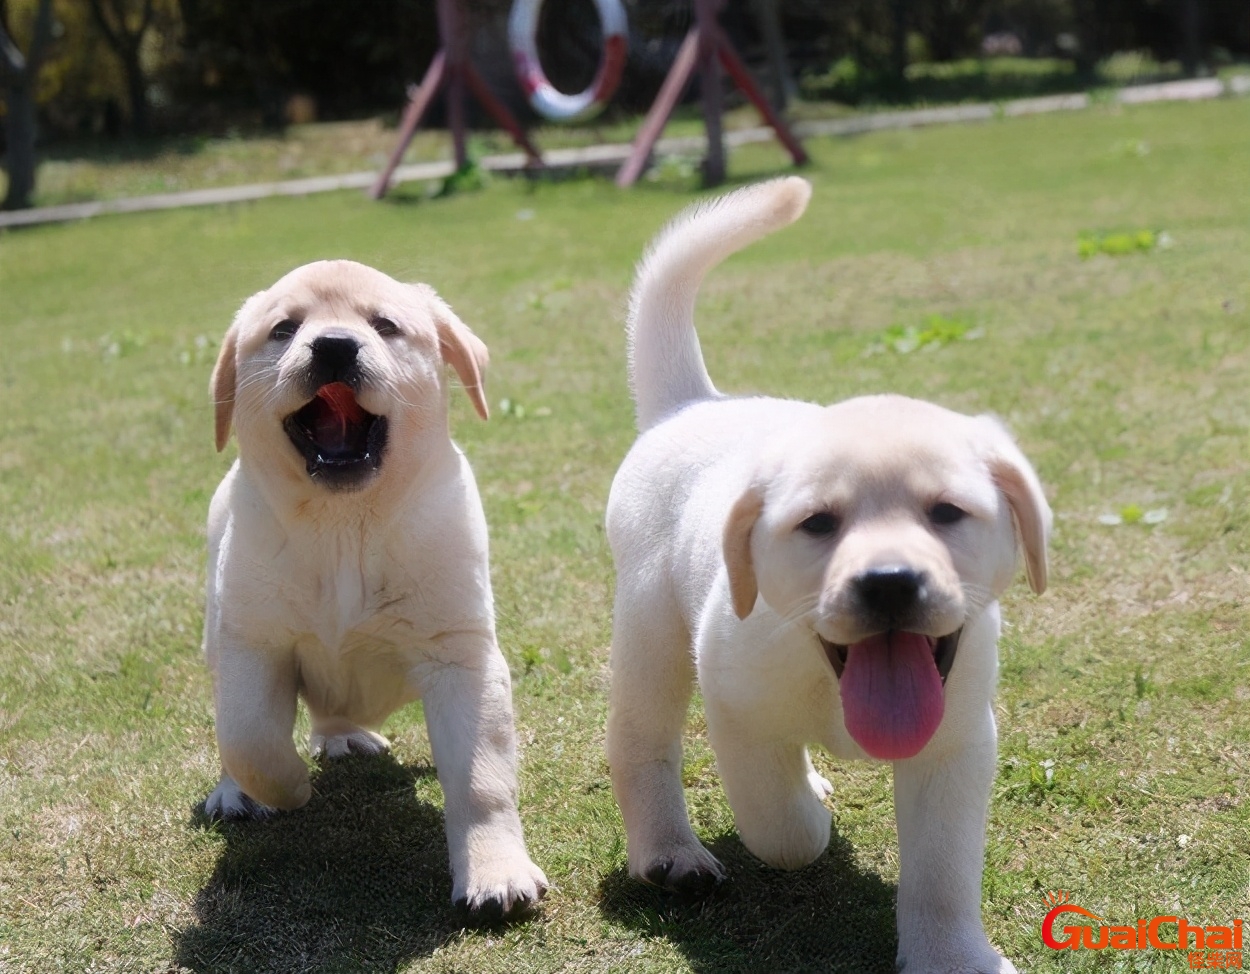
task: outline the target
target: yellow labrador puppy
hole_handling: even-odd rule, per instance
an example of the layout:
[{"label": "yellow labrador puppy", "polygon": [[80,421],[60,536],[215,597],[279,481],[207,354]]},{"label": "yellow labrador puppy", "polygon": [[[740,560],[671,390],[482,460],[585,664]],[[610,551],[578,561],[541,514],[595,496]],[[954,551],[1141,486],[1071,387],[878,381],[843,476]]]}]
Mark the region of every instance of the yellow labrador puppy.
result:
[{"label": "yellow labrador puppy", "polygon": [[987,941],[980,917],[980,895],[987,808],[997,751],[991,700],[996,680],[999,595],[1014,578],[1019,543],[1034,591],[1046,587],[1046,548],[1051,515],[1035,473],[999,422],[899,396],[869,396],[827,406],[773,398],[731,398],[716,392],[705,369],[692,317],[702,276],[727,255],[800,217],[811,193],[806,181],[789,177],[739,191],[685,212],[658,237],[639,267],[629,318],[630,372],[640,436],[615,477],[607,509],[607,528],[617,570],[607,747],[614,789],[627,829],[631,875],[682,892],[702,892],[725,878],[722,866],[697,840],[688,821],[681,783],[682,728],[695,679],[704,698],[709,738],[742,841],[764,863],[791,870],[812,862],[829,843],[831,787],[808,760],[807,744],[819,744],[840,757],[892,762],[900,853],[898,906],[899,964],[906,972],[1014,971]]},{"label": "yellow labrador puppy", "polygon": [[430,287],[401,284],[375,269],[348,261],[324,261],[300,267],[245,303],[225,336],[212,379],[219,451],[236,428],[240,455],[214,495],[210,510],[205,652],[214,677],[217,740],[224,774],[205,804],[211,817],[246,818],[303,806],[310,798],[309,775],[292,739],[298,695],[311,714],[313,754],[329,757],[383,752],[389,744],[377,731],[390,712],[421,697],[444,801],[454,900],[486,918],[524,911],[542,897],[547,880],[527,855],[517,810],[516,760],[509,671],[496,642],[485,520],[471,468],[448,434],[448,364],[456,371],[482,419],[488,417],[481,379],[487,349]]}]

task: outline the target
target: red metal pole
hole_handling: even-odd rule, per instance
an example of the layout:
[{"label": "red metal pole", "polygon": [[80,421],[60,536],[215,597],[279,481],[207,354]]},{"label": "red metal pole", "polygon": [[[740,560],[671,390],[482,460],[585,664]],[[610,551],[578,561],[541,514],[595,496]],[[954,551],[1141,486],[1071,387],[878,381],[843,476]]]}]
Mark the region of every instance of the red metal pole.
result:
[{"label": "red metal pole", "polygon": [[810,160],[801,144],[773,108],[765,95],[759,90],[745,65],[738,56],[727,36],[718,25],[717,30],[719,59],[735,83],[755,106],[789,152],[795,165],[804,165]]},{"label": "red metal pole", "polygon": [[526,154],[530,165],[543,166],[541,154],[512,115],[494,95],[471,63],[467,51],[467,42],[457,0],[438,0],[437,13],[442,44],[419,87],[409,87],[409,102],[404,113],[399,132],[399,140],[386,166],[369,191],[372,199],[379,199],[388,191],[390,181],[434,96],[442,86],[446,88],[449,128],[452,135],[456,168],[463,168],[467,162],[466,127],[464,108],[465,86],[509,133],[514,141]]},{"label": "red metal pole", "polygon": [[679,49],[672,66],[634,142],[630,155],[617,173],[616,184],[623,188],[633,185],[641,174],[652,151],[689,80],[697,61],[699,46],[699,29],[696,25],[690,30]]},{"label": "red metal pole", "polygon": [[409,87],[409,102],[403,115],[398,142],[385,167],[368,193],[372,199],[380,199],[388,190],[391,177],[400,164],[404,154],[413,137],[422,117],[443,81],[446,64],[445,51],[438,50],[420,85]]},{"label": "red metal pole", "polygon": [[616,176],[617,186],[630,187],[640,177],[649,157],[696,66],[700,69],[705,121],[708,139],[708,154],[704,164],[704,181],[707,186],[723,181],[725,171],[719,66],[723,66],[734,82],[758,108],[765,121],[770,125],[797,165],[806,164],[808,157],[801,144],[761,92],[717,21],[717,15],[724,0],[693,0],[696,22],[681,45],[672,67],[635,140],[629,156]]},{"label": "red metal pole", "polygon": [[526,153],[528,164],[532,166],[542,166],[543,162],[539,151],[529,140],[524,130],[502,102],[497,99],[477,70],[470,62],[466,61],[463,65],[464,76],[470,90],[477,99],[504,129],[508,131],[512,138]]}]

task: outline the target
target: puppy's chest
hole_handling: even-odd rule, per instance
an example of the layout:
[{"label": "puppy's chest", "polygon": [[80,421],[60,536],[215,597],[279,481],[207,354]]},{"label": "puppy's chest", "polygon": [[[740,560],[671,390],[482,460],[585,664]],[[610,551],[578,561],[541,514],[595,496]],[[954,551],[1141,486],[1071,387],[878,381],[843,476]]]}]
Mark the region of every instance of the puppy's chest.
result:
[{"label": "puppy's chest", "polygon": [[378,558],[372,561],[362,557],[343,560],[336,564],[309,566],[295,573],[287,593],[292,604],[293,628],[310,634],[328,650],[337,651],[360,639],[386,639],[397,627],[408,628],[407,608],[412,600],[411,581],[402,577]]}]

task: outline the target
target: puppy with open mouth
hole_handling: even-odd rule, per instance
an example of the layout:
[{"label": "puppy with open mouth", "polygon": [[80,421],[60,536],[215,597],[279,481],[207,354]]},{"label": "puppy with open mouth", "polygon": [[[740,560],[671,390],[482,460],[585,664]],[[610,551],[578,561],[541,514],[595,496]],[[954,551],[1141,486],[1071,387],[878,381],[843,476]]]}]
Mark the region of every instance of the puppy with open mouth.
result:
[{"label": "puppy with open mouth", "polygon": [[311,750],[327,758],[383,752],[389,745],[377,730],[398,707],[421,698],[444,801],[454,900],[485,920],[525,912],[543,895],[547,879],[526,853],[517,806],[516,758],[509,671],[497,644],[489,573],[487,529],[472,470],[448,435],[448,366],[455,370],[482,419],[488,412],[481,384],[487,349],[430,287],[400,283],[373,269],[350,261],[322,261],[299,268],[245,302],[225,336],[212,379],[218,451],[236,429],[240,453],[211,502],[204,649],[214,677],[216,728],[223,775],[204,805],[209,817],[248,818],[301,807],[310,799],[309,773],[292,740],[298,697],[304,700],[311,718]]},{"label": "puppy with open mouth", "polygon": [[614,791],[626,824],[630,875],[681,893],[703,893],[725,878],[722,866],[698,841],[688,821],[681,781],[681,731],[695,682],[702,693],[709,739],[742,842],[768,865],[792,870],[815,860],[829,843],[831,785],[813,769],[806,746],[817,743],[837,756],[892,762],[900,856],[898,903],[899,965],[908,972],[1014,971],[989,943],[982,927],[980,900],[987,809],[996,758],[996,732],[991,703],[997,672],[998,597],[1013,580],[1021,547],[1031,586],[1045,589],[1051,512],[1032,468],[1000,423],[897,395],[862,396],[827,407],[771,397],[733,398],[717,393],[705,368],[693,321],[696,294],[705,273],[734,251],[800,217],[811,193],[806,181],[791,177],[743,189],[683,213],[654,240],[637,273],[629,316],[630,375],[640,435],[614,479],[607,509],[607,530],[617,570],[607,747]]}]

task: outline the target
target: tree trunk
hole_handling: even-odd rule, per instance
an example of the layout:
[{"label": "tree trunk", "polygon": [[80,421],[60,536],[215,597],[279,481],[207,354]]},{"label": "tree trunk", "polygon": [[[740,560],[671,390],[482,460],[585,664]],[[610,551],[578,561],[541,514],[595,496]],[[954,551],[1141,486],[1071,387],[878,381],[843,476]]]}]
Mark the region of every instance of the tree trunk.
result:
[{"label": "tree trunk", "polygon": [[5,118],[6,152],[6,168],[8,179],[7,193],[0,209],[9,210],[25,209],[31,207],[36,175],[36,107],[34,94],[33,79],[11,78],[5,89],[7,112]]},{"label": "tree trunk", "polygon": [[37,167],[36,150],[37,127],[35,94],[37,78],[52,32],[52,0],[41,0],[36,12],[32,39],[28,53],[24,56],[9,36],[4,23],[0,21],[0,76],[5,88],[7,108],[5,130],[7,143],[5,167],[8,179],[8,189],[0,209],[11,210],[31,207]]},{"label": "tree trunk", "polygon": [[148,123],[147,84],[141,67],[140,52],[144,37],[152,23],[154,12],[154,0],[145,0],[138,25],[134,30],[129,28],[125,0],[114,0],[108,4],[112,17],[105,14],[104,0],[89,0],[90,9],[105,39],[121,64],[126,81],[132,132],[137,135],[146,134]]},{"label": "tree trunk", "polygon": [[121,56],[126,81],[130,111],[132,133],[137,136],[146,135],[148,130],[148,105],[146,92],[147,83],[140,64],[137,47]]},{"label": "tree trunk", "polygon": [[897,83],[901,86],[905,83],[908,58],[907,43],[907,37],[908,5],[907,0],[893,0],[891,5],[892,21],[892,45],[892,60],[891,69]]}]

